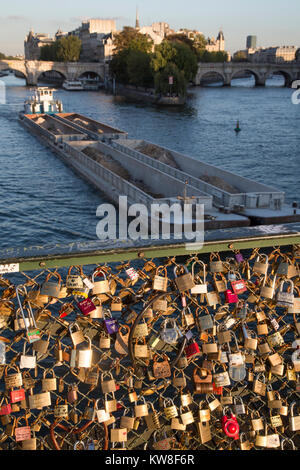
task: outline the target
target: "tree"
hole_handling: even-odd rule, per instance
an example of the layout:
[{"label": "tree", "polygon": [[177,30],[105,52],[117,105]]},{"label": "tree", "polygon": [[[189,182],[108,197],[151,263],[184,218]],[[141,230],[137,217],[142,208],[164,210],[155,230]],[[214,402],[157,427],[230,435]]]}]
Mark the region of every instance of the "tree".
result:
[{"label": "tree", "polygon": [[40,53],[40,60],[43,61],[56,61],[57,59],[57,40],[55,43],[43,46],[42,47]]},{"label": "tree", "polygon": [[76,36],[71,35],[69,36],[60,38],[57,42],[56,51],[56,60],[63,62],[75,62],[79,61],[81,49],[81,40]]},{"label": "tree", "polygon": [[228,60],[228,53],[224,51],[212,52],[206,51],[208,50],[204,50],[202,51],[198,51],[198,55],[197,53],[199,63],[200,62],[204,62],[208,63],[210,62],[214,63],[223,62],[227,62]]},{"label": "tree", "polygon": [[186,45],[193,49],[194,45],[193,41],[185,34],[183,33],[178,34],[174,33],[176,34],[171,34],[167,36],[167,40],[172,43],[181,43]]},{"label": "tree", "polygon": [[123,83],[129,83],[129,78],[127,69],[128,57],[130,50],[131,49],[123,49],[113,56],[111,61],[109,65],[110,69],[110,74],[115,77],[118,82]]},{"label": "tree", "polygon": [[159,45],[155,46],[155,50],[153,56],[152,55],[151,65],[154,71],[157,72],[165,68],[168,63],[173,62],[175,61],[175,57],[177,52],[175,47],[172,43],[167,40],[165,40]]},{"label": "tree", "polygon": [[246,52],[244,51],[237,51],[233,56],[232,61],[235,62],[246,62],[248,61],[248,57]]},{"label": "tree", "polygon": [[143,86],[147,87],[153,85],[153,74],[151,66],[151,59],[150,55],[145,52],[138,50],[130,49],[127,58],[127,72],[128,78],[130,83],[136,86]]},{"label": "tree", "polygon": [[207,41],[204,36],[203,34],[196,33],[194,37],[194,48],[196,51],[196,52],[201,50],[205,50],[206,44],[207,46]]},{"label": "tree", "polygon": [[148,36],[140,33],[134,28],[126,26],[122,31],[114,36],[114,52],[117,53],[125,49],[133,49],[148,53],[152,50],[153,44],[152,39]]},{"label": "tree", "polygon": [[190,47],[185,44],[176,42],[174,45],[176,52],[174,63],[177,66],[179,70],[184,72],[185,77],[187,81],[191,81],[194,79],[198,69],[198,63],[196,55]]},{"label": "tree", "polygon": [[0,60],[4,60],[6,58],[5,54],[0,52]]},{"label": "tree", "polygon": [[[183,71],[180,71],[176,65],[172,63],[168,63],[166,67],[155,75],[155,89],[156,93],[160,93],[164,95],[168,94],[169,92],[174,93],[180,96],[184,96],[186,92],[186,81],[185,76]],[[169,78],[171,75],[173,78],[173,85],[169,85]]]}]

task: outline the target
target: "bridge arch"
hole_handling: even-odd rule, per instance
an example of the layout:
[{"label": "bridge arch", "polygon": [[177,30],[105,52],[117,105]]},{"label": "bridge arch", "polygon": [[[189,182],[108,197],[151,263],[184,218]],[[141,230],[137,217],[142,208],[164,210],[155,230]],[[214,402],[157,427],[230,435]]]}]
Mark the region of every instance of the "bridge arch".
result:
[{"label": "bridge arch", "polygon": [[269,76],[274,74],[278,75],[281,75],[284,79],[284,84],[281,86],[290,87],[294,79],[292,75],[292,74],[285,70],[278,69],[274,69],[269,72],[266,78],[271,77]]},{"label": "bridge arch", "polygon": [[209,71],[202,73],[198,78],[198,82],[200,86],[212,86],[212,85],[221,83],[221,87],[222,86],[224,85],[226,81],[226,77],[225,76],[222,72],[218,71]]},{"label": "bridge arch", "polygon": [[255,82],[254,86],[264,85],[265,80],[264,79],[259,73],[251,68],[247,67],[242,67],[238,70],[234,70],[231,76],[231,81],[234,79],[240,78],[241,75],[246,75],[246,76],[250,74],[254,77]]},{"label": "bridge arch", "polygon": [[100,73],[90,70],[88,70],[77,74],[76,78],[77,80],[86,81],[87,83],[90,81],[96,81],[100,84],[103,84],[104,81]]},{"label": "bridge arch", "polygon": [[66,74],[61,71],[56,69],[57,68],[52,68],[48,70],[38,71],[36,75],[36,83],[43,82],[57,83],[61,85],[66,79]]}]

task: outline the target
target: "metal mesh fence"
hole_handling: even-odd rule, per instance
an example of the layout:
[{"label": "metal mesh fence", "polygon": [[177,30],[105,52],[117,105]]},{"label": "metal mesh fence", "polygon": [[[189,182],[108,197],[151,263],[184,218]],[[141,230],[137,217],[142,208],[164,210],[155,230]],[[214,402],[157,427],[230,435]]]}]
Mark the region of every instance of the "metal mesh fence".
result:
[{"label": "metal mesh fence", "polygon": [[[237,449],[299,448],[298,422],[300,382],[297,372],[300,368],[295,341],[298,336],[297,315],[300,311],[299,246],[290,247],[227,253],[147,260],[143,259],[131,263],[84,266],[71,269],[44,270],[3,275],[0,279],[1,297],[0,304],[1,340],[6,350],[0,367],[1,425],[0,445],[2,449],[120,449],[183,449],[196,450]],[[22,373],[22,385],[12,388],[8,377]],[[26,398],[13,404],[14,393],[24,389]],[[44,393],[51,404],[36,403],[35,398]],[[60,418],[57,414],[62,405],[67,405],[68,411]],[[78,344],[72,335],[76,331],[83,334]],[[105,292],[93,294],[100,287]],[[26,428],[27,424],[30,428],[30,440]],[[50,384],[45,379],[57,379]]]}]

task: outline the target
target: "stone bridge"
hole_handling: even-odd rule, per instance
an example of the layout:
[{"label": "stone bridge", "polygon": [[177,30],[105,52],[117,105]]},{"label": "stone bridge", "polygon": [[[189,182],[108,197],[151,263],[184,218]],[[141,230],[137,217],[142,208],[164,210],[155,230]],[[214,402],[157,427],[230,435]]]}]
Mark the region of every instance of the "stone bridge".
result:
[{"label": "stone bridge", "polygon": [[204,78],[209,78],[209,74],[214,73],[222,80],[225,86],[230,86],[233,78],[243,73],[251,73],[254,77],[256,86],[265,86],[266,79],[275,72],[282,74],[285,80],[285,86],[291,86],[292,82],[300,78],[300,62],[284,63],[269,63],[265,64],[245,62],[242,63],[227,62],[223,63],[198,63],[198,71],[194,81],[196,85],[201,85]]},{"label": "stone bridge", "polygon": [[20,73],[25,77],[27,86],[33,86],[37,85],[39,77],[43,72],[54,71],[59,72],[64,79],[72,80],[77,79],[83,74],[89,72],[93,72],[97,74],[103,82],[108,74],[108,64],[103,62],[99,63],[84,63],[76,62],[78,63],[68,62],[67,63],[61,62],[31,61],[13,60],[2,60],[0,63],[0,71],[9,69]]}]

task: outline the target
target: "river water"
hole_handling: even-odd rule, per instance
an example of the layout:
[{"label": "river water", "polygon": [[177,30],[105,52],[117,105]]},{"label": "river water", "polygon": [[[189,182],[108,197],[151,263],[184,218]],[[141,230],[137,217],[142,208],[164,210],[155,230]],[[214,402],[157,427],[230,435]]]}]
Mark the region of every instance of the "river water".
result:
[{"label": "river water", "polygon": [[[281,86],[281,77],[274,77],[265,88],[254,88],[251,79],[236,79],[232,87],[224,88],[215,85],[203,88],[191,88],[186,107],[182,109],[169,109],[127,102],[123,98],[113,97],[102,92],[69,92],[59,89],[55,96],[62,100],[66,112],[78,112],[128,132],[131,138],[146,139],[277,188],[286,192],[286,200],[289,204],[300,199],[299,191],[300,147],[300,107],[291,103],[292,90]],[[6,104],[0,104],[0,228],[0,248],[18,247],[79,241],[96,241],[97,210],[99,204],[105,202],[105,195],[92,188],[18,124],[18,115],[29,92],[23,80],[10,75],[1,79],[6,85]],[[238,118],[243,132],[236,136],[234,130]]]}]

